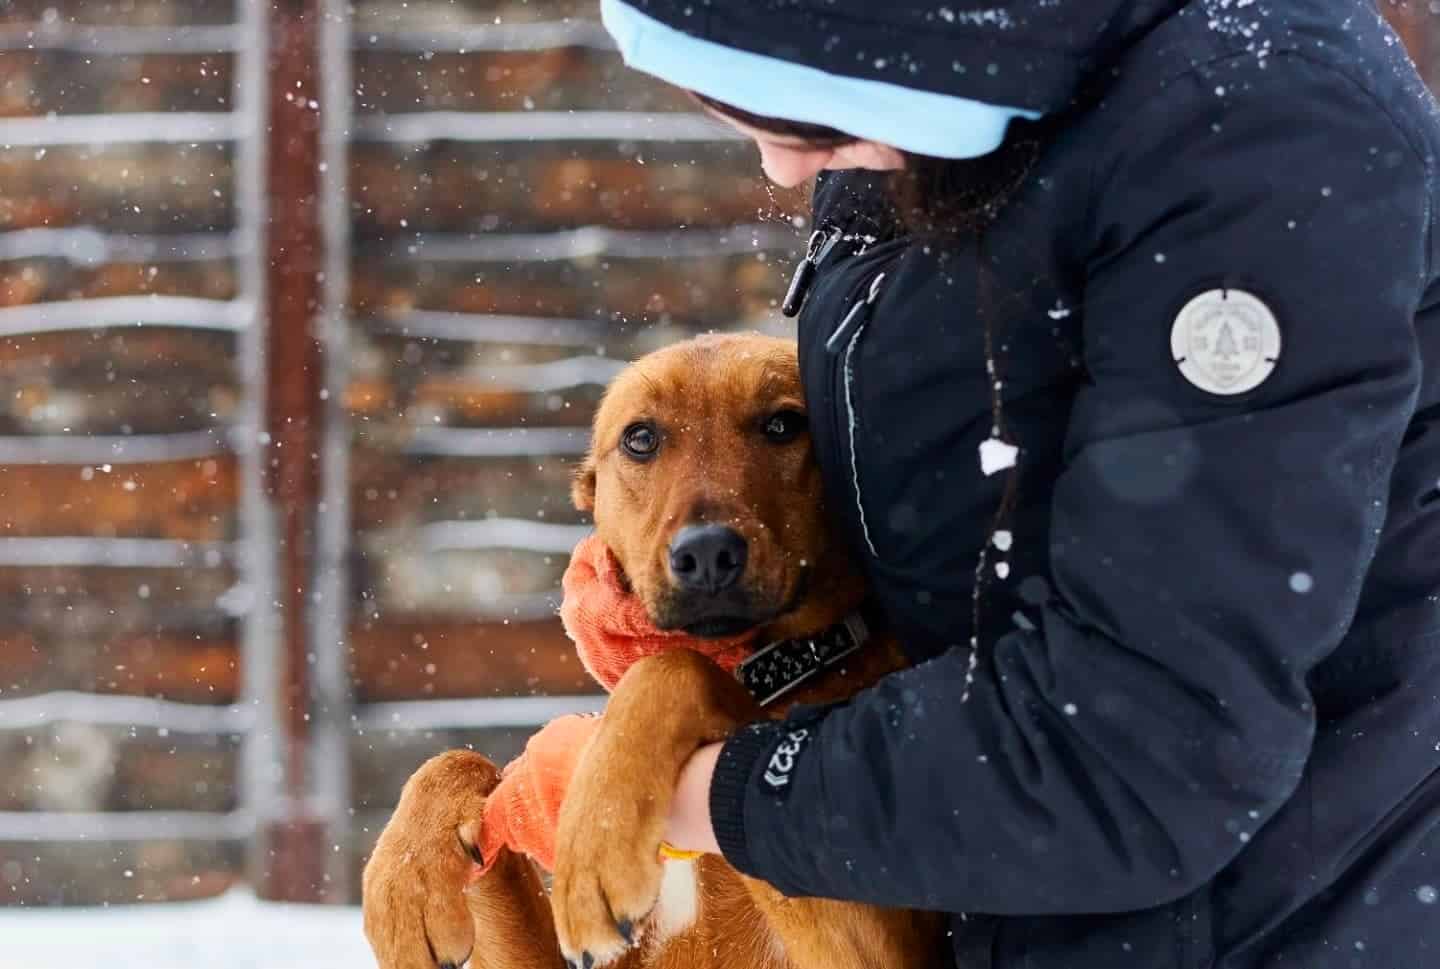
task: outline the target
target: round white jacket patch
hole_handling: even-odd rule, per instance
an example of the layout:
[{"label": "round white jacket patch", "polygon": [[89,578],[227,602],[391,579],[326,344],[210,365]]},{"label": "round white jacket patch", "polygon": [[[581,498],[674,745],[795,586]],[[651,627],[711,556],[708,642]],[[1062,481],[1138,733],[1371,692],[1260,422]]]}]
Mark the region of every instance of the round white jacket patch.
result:
[{"label": "round white jacket patch", "polygon": [[1171,334],[1171,348],[1175,363],[1184,377],[1201,390],[1218,395],[1238,395],[1256,388],[1271,375],[1279,359],[1281,348],[1281,333],[1276,317],[1267,305],[1252,293],[1235,289],[1214,289],[1199,294],[1186,304],[1175,319]]}]

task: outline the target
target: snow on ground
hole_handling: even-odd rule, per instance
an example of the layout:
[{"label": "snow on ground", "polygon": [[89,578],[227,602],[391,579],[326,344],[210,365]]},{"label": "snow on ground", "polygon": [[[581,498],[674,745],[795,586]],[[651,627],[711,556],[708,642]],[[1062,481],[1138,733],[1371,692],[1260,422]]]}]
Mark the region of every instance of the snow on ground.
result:
[{"label": "snow on ground", "polygon": [[246,891],[235,891],[216,899],[200,902],[83,908],[0,908],[0,969],[50,969],[77,964],[115,969],[373,969],[374,961],[363,936],[358,908],[261,903]]}]

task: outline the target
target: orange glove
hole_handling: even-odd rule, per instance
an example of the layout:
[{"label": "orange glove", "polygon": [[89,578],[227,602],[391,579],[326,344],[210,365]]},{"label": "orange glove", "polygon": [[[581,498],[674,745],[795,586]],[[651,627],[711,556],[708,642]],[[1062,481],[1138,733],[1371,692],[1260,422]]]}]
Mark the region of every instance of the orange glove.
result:
[{"label": "orange glove", "polygon": [[483,862],[479,873],[489,870],[503,847],[528,855],[547,871],[553,871],[555,862],[555,831],[563,799],[581,755],[601,724],[601,716],[566,715],[551,721],[529,739],[523,753],[504,768],[501,780],[488,799],[482,821],[479,850]]},{"label": "orange glove", "polygon": [[564,594],[560,610],[561,621],[588,672],[609,692],[628,668],[639,659],[675,648],[687,648],[703,654],[731,673],[748,654],[753,637],[749,634],[722,639],[699,639],[679,630],[659,630],[654,626],[642,602],[624,586],[621,569],[612,552],[593,534],[578,543],[562,580]]}]

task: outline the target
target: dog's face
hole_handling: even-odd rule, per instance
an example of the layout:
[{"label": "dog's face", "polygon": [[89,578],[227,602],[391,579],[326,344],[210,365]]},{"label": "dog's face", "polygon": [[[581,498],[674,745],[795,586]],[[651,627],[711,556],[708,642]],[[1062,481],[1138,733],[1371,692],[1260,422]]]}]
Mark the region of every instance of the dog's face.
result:
[{"label": "dog's face", "polygon": [[858,599],[858,582],[828,538],[823,514],[820,473],[812,452],[794,342],[754,335],[706,336],[651,353],[621,373],[609,388],[597,413],[591,450],[577,474],[573,497],[578,508],[593,512],[598,536],[615,554],[629,582],[657,626],[704,637],[727,636],[761,627],[778,636],[811,631],[839,618]]}]

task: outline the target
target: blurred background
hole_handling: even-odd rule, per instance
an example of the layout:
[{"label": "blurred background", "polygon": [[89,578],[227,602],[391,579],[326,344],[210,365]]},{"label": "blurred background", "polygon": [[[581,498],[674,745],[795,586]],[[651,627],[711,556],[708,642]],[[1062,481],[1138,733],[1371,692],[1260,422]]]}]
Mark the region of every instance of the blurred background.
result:
[{"label": "blurred background", "polygon": [[[770,189],[750,148],[695,113],[684,97],[623,68],[587,0],[102,0],[0,0],[0,907],[0,940],[32,928],[38,945],[77,924],[31,908],[226,898],[225,925],[253,927],[263,901],[355,903],[360,866],[408,774],[431,752],[469,743],[503,763],[538,723],[598,703],[554,617],[560,574],[585,523],[570,506],[567,483],[601,387],[624,361],[684,334],[734,327],[790,332],[775,307],[807,233],[805,194]],[[1440,55],[1440,20],[1427,5],[1381,3],[1429,78]],[[316,925],[318,937],[360,942],[356,920]],[[26,964],[23,947],[0,946],[0,969]]]}]

